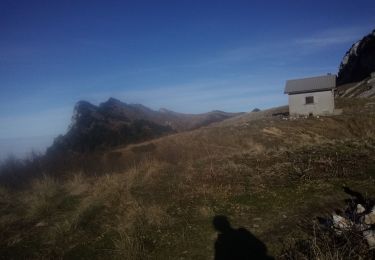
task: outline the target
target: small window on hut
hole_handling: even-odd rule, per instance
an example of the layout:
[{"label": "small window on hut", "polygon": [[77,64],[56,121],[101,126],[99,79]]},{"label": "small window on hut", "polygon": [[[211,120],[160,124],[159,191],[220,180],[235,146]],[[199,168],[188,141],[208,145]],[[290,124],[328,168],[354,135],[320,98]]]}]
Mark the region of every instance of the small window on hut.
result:
[{"label": "small window on hut", "polygon": [[306,97],[305,98],[305,104],[313,104],[314,102],[314,97],[312,96],[308,96]]}]

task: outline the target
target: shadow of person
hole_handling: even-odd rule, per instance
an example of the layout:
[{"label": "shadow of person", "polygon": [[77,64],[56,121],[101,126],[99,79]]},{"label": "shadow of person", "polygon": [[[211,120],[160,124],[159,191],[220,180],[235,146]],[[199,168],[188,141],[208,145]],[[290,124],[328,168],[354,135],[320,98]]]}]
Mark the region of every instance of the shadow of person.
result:
[{"label": "shadow of person", "polygon": [[226,216],[218,215],[213,218],[213,225],[215,229],[219,232],[217,239],[215,243],[215,260],[225,260],[229,259],[233,260],[244,259],[254,259],[256,260],[265,259],[269,260],[274,258],[267,255],[267,248],[265,244],[254,236],[254,235],[244,228],[235,229],[231,227],[230,223]]}]

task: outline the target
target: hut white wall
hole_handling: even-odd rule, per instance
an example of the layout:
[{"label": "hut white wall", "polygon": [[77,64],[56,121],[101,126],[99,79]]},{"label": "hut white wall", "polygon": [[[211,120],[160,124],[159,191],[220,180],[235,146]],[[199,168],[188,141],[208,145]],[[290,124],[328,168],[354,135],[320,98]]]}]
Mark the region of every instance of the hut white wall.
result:
[{"label": "hut white wall", "polygon": [[[299,115],[307,115],[311,114],[316,115],[328,115],[334,113],[334,95],[333,91],[323,91],[319,92],[306,93],[296,94],[289,94],[289,111],[290,115],[294,116]],[[306,97],[310,96],[314,96],[314,104],[306,104]]]}]

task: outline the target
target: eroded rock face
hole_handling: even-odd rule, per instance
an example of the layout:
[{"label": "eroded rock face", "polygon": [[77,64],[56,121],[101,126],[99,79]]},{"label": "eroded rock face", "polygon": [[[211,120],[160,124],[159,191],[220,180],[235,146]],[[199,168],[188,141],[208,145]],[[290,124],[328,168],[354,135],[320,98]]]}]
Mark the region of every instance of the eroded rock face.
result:
[{"label": "eroded rock face", "polygon": [[375,71],[375,30],[366,36],[361,40],[352,45],[345,55],[340,65],[340,68],[338,73],[337,84],[340,85],[353,82],[357,82],[362,80],[367,77],[373,72]]},{"label": "eroded rock face", "polygon": [[49,153],[58,153],[70,151],[82,153],[88,152],[99,149],[106,149],[106,148],[149,140],[163,135],[175,132],[170,126],[159,124],[150,120],[146,120],[141,111],[134,106],[125,104],[113,99],[111,99],[97,107],[85,101],[79,101],[75,106],[72,118],[72,122],[67,133],[55,139],[54,143],[48,150]]}]

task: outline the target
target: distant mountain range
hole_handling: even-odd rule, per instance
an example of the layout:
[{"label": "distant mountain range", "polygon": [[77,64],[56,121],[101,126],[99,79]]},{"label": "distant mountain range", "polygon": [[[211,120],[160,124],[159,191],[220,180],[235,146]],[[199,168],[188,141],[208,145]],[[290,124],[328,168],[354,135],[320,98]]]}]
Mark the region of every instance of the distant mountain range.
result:
[{"label": "distant mountain range", "polygon": [[346,53],[340,65],[340,68],[338,73],[337,84],[340,85],[360,81],[364,79],[369,76],[371,72],[375,72],[375,29],[372,32],[354,44],[352,46]]},{"label": "distant mountain range", "polygon": [[111,97],[109,100],[97,106],[85,101],[80,101],[76,104],[72,118],[72,122],[67,133],[56,138],[53,144],[47,151],[48,154],[59,152],[73,151],[82,153],[100,149],[140,142],[148,140],[165,135],[194,129],[208,125],[240,114],[242,113],[228,113],[220,111],[216,111],[200,114],[186,114],[174,112],[166,109],[162,109],[156,111],[140,104],[127,104]]}]

